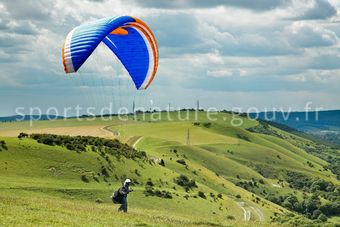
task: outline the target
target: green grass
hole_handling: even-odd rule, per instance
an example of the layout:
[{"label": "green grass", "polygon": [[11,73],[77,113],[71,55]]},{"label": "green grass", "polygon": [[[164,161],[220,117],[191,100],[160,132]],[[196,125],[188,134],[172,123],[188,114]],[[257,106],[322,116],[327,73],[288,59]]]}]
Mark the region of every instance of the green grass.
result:
[{"label": "green grass", "polygon": [[72,200],[59,198],[41,193],[29,192],[22,190],[15,193],[9,190],[2,190],[0,197],[0,224],[6,226],[11,225],[38,226],[36,225],[49,226],[68,226],[72,225],[81,226],[228,226],[232,225],[241,226],[265,226],[256,222],[248,223],[241,221],[218,221],[212,217],[211,218],[195,217],[176,214],[166,211],[156,209],[145,212],[145,209],[133,208],[126,214],[115,212],[117,205],[105,204],[98,204],[91,202],[80,200]]},{"label": "green grass", "polygon": [[186,139],[188,128],[190,131],[190,136],[191,138],[190,143],[193,144],[218,143],[220,142],[233,144],[238,142],[238,140],[234,138],[226,136],[221,135],[207,131],[200,127],[195,127],[192,123],[188,122],[177,122],[165,123],[162,122],[158,123],[141,123],[131,124],[123,126],[112,126],[110,129],[113,131],[119,131],[122,137],[135,136],[141,136],[157,138],[166,140],[178,142],[182,144],[186,144]]},{"label": "green grass", "polygon": [[[60,200],[65,202],[68,200],[86,201],[93,204],[97,198],[103,200],[106,205],[111,207],[111,213],[115,210],[111,204],[109,197],[115,189],[119,187],[120,181],[112,178],[110,184],[104,182],[98,183],[92,180],[90,183],[85,183],[80,180],[81,173],[95,173],[99,172],[100,168],[99,156],[95,153],[86,152],[81,154],[58,147],[54,147],[43,145],[29,139],[25,139],[21,140],[12,138],[5,139],[10,150],[0,152],[1,161],[0,166],[1,171],[0,176],[0,191],[15,195],[30,195],[34,198],[43,195],[47,195],[55,200]],[[150,177],[157,187],[171,191],[174,195],[174,199],[166,200],[155,197],[145,197],[143,194],[144,187],[140,184],[135,186],[136,191],[131,194],[130,199],[130,206],[136,209],[153,210],[157,211],[157,207],[164,209],[166,206],[166,213],[173,216],[187,218],[199,216],[204,220],[224,220],[225,215],[233,215],[238,221],[242,220],[243,215],[242,211],[237,205],[233,199],[229,199],[227,196],[217,202],[191,197],[198,194],[198,190],[202,190],[207,193],[214,192],[217,196],[218,192],[208,186],[199,183],[199,189],[186,193],[180,186],[176,185],[177,189],[173,191],[172,187],[176,184],[172,181],[181,171],[175,171],[155,164],[151,165],[148,163],[139,164],[133,161],[124,159],[124,160],[114,162],[115,167],[114,174],[125,175],[131,178],[138,178],[133,173],[135,169],[139,169],[140,176],[137,181],[144,182]],[[187,194],[191,196],[187,201],[183,196]],[[160,179],[168,184],[161,184]],[[40,217],[35,217],[38,221]]]},{"label": "green grass", "polygon": [[[112,164],[108,182],[104,182],[104,177],[100,174],[102,166],[109,167],[109,163],[96,152],[86,152],[78,153],[61,147],[44,145],[30,139],[4,138],[9,149],[0,151],[0,225],[88,225],[101,226],[105,225],[120,226],[126,225],[145,226],[246,226],[252,226],[275,225],[270,222],[275,213],[291,213],[285,209],[266,200],[262,190],[280,195],[292,193],[299,198],[303,198],[303,192],[288,187],[287,181],[282,183],[284,187],[276,187],[278,181],[287,170],[299,172],[315,177],[319,177],[339,185],[334,175],[329,171],[323,170],[326,162],[302,150],[296,143],[307,144],[308,140],[274,128],[287,139],[250,132],[245,129],[258,125],[257,121],[241,118],[244,123],[240,128],[232,126],[233,115],[226,113],[218,113],[211,125],[203,125],[209,121],[205,112],[189,112],[188,120],[182,122],[179,118],[185,117],[185,112],[173,112],[169,114],[169,119],[165,120],[166,112],[145,115],[145,120],[140,114],[135,121],[131,115],[129,120],[123,123],[115,117],[110,121],[97,120],[89,121],[72,119],[34,122],[33,127],[26,122],[1,123],[0,133],[5,134],[9,131],[42,130],[46,128],[59,128],[91,126],[106,129],[117,133],[118,139],[147,152],[150,162],[135,161],[123,158],[119,160],[114,157],[110,157]],[[116,213],[117,206],[110,201],[110,196],[114,190],[118,188],[126,176],[139,183],[134,186],[135,191],[129,195],[129,214]],[[143,193],[145,185],[150,177],[156,189],[170,191],[173,199],[164,199],[157,197],[146,197]],[[198,187],[187,192],[173,180],[183,174],[196,181]],[[264,183],[249,191],[235,185],[240,181],[263,180]],[[271,172],[272,176],[264,177],[258,171],[259,166]],[[221,193],[223,198],[215,201],[210,197],[210,193],[216,195]],[[244,221],[244,211],[250,212],[250,222]],[[85,174],[91,179],[89,183],[83,182],[80,177]],[[197,198],[198,191],[203,191],[208,199]],[[186,144],[188,129],[190,133],[190,144]],[[187,165],[177,163],[178,159],[183,159]],[[93,179],[93,175],[99,175],[99,183]],[[157,164],[162,158],[166,166]],[[96,203],[97,198],[101,200],[101,204]],[[337,222],[337,218],[333,216],[332,221]],[[256,196],[260,198],[260,202],[255,200]],[[306,162],[314,164],[312,168]]]}]

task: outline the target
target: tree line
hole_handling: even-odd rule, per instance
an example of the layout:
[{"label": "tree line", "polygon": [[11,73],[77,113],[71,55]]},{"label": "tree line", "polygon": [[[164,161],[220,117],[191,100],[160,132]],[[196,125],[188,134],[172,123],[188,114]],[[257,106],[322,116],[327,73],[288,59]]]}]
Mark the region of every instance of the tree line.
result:
[{"label": "tree line", "polygon": [[51,146],[60,146],[64,147],[69,150],[79,152],[85,152],[90,151],[109,154],[116,157],[123,157],[134,160],[139,159],[147,159],[146,152],[136,150],[128,145],[123,143],[116,139],[110,139],[88,136],[69,136],[65,135],[43,134],[33,134],[29,135],[25,133],[20,133],[18,138],[25,138],[29,137],[35,140],[39,143]]}]

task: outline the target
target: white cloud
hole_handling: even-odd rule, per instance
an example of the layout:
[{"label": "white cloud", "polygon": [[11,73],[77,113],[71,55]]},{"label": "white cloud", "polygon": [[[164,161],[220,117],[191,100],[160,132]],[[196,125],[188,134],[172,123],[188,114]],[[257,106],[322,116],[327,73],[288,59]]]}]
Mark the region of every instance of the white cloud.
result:
[{"label": "white cloud", "polygon": [[298,0],[300,1],[294,1],[296,5],[297,4],[301,4],[302,11],[295,19],[306,20],[317,20],[329,18],[337,14],[337,11],[333,3],[332,5],[328,0],[312,0],[314,1],[308,0],[302,0],[304,1]]},{"label": "white cloud", "polygon": [[336,33],[323,27],[322,25],[315,23],[303,21],[297,21],[287,28],[287,35],[291,43],[300,47],[310,47],[327,46],[331,46],[335,45],[339,43],[339,39],[336,34]]},{"label": "white cloud", "polygon": [[229,77],[233,76],[233,72],[230,70],[225,69],[223,70],[211,70],[213,71],[209,70],[207,71],[207,75],[213,77]]},{"label": "white cloud", "polygon": [[[272,102],[266,93],[278,91],[291,93],[283,102],[297,106],[298,102],[293,93],[299,90],[304,100],[309,96],[328,105],[327,98],[340,94],[336,87],[339,82],[340,69],[339,40],[340,30],[338,25],[339,13],[335,14],[332,8],[339,10],[340,6],[337,0],[325,1],[291,1],[291,5],[284,1],[270,1],[270,5],[255,3],[244,5],[246,1],[237,1],[221,7],[219,2],[201,2],[195,6],[193,1],[182,8],[175,4],[159,3],[152,8],[147,5],[157,3],[114,0],[100,1],[68,1],[64,0],[48,1],[21,1],[13,0],[0,3],[0,63],[1,87],[9,90],[13,87],[41,87],[59,94],[61,89],[68,90],[75,97],[82,98],[65,77],[61,61],[61,48],[64,38],[71,29],[81,23],[108,16],[129,15],[137,16],[146,22],[155,33],[160,49],[160,62],[158,72],[149,94],[161,97],[165,91],[171,92],[171,102],[188,103],[196,96],[185,96],[189,92],[195,94],[199,93],[208,97],[216,95],[228,96],[242,92],[245,98],[240,100],[240,104],[245,106],[250,103],[261,105]],[[99,53],[95,54],[97,59],[90,59],[85,64],[83,70],[108,82],[112,75],[118,75],[127,81],[127,75],[120,65],[107,58],[109,53],[98,49]],[[31,91],[33,96],[44,97],[43,90],[36,89]],[[322,97],[318,98],[313,94],[317,90]],[[263,98],[255,102],[253,97]],[[225,98],[221,97],[218,101],[222,103]],[[88,83],[88,91],[92,85]]]},{"label": "white cloud", "polygon": [[246,76],[247,72],[246,70],[240,69],[221,69],[219,70],[209,70],[207,71],[207,75],[211,77],[217,77],[215,78],[223,77],[240,76]]}]

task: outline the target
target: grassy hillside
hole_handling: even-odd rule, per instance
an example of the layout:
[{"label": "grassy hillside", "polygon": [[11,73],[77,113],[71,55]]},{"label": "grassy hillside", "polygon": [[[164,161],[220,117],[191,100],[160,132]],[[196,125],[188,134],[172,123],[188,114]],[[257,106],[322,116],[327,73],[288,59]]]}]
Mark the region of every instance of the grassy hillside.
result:
[{"label": "grassy hillside", "polygon": [[[226,113],[219,113],[209,119],[206,112],[189,112],[187,118],[183,120],[185,112],[163,112],[145,115],[129,116],[128,120],[122,122],[115,118],[109,121],[98,119],[90,121],[73,119],[35,122],[31,128],[27,122],[1,123],[0,132],[5,148],[0,148],[0,224],[7,225],[21,224],[42,225],[130,225],[145,226],[149,225],[194,226],[220,225],[225,226],[256,226],[300,223],[319,225],[338,223],[337,215],[324,210],[327,204],[337,205],[339,183],[334,174],[327,168],[329,162],[312,154],[304,145],[314,146],[311,141],[272,127],[274,134],[254,132],[248,128],[259,127],[259,122],[240,117],[243,122],[241,126],[233,127],[233,115]],[[83,147],[73,147],[66,143],[57,143],[31,138],[15,138],[21,131],[32,133],[40,132],[73,135],[90,135],[108,138],[116,138],[140,151],[146,151],[147,158],[117,155],[120,149],[113,150],[106,146],[92,144],[87,140]],[[115,212],[117,208],[110,200],[110,196],[127,176],[135,182],[134,190],[129,197],[129,214],[122,214]],[[325,214],[326,220],[313,210],[310,215],[290,206],[293,197],[298,200],[295,204],[305,205],[307,200],[317,203],[315,195],[320,203],[316,206]],[[188,179],[195,182],[196,187],[184,187],[179,184],[179,180]],[[303,178],[303,186],[293,183]],[[328,184],[327,190],[319,186],[324,182]],[[334,157],[338,157],[339,151],[333,151]],[[25,213],[18,218],[14,213]],[[163,198],[168,194],[172,198]],[[310,181],[313,185],[307,188]],[[77,140],[81,137],[71,137]]]},{"label": "grassy hillside", "polygon": [[[173,222],[186,223],[190,226],[198,216],[202,223],[212,221],[222,223],[225,217],[230,215],[230,219],[242,220],[243,212],[235,201],[227,197],[215,201],[211,199],[193,198],[200,189],[209,196],[209,192],[219,193],[207,186],[198,184],[198,188],[187,193],[172,181],[178,177],[178,173],[158,165],[145,162],[140,163],[127,159],[116,160],[112,158],[114,169],[110,175],[108,182],[104,181],[101,170],[104,161],[100,155],[94,152],[77,153],[58,146],[49,146],[40,144],[31,139],[13,139],[5,139],[8,149],[1,152],[1,176],[0,174],[2,210],[18,208],[17,212],[21,209],[29,209],[44,210],[45,215],[51,214],[65,203],[74,208],[76,202],[90,213],[94,206],[106,213],[112,215],[117,206],[110,204],[110,196],[115,189],[119,187],[121,180],[126,176],[130,177],[137,183],[134,187],[135,191],[131,194],[130,201],[131,211],[137,215],[136,221],[147,219],[148,215],[144,216],[142,210],[154,213],[161,219],[167,220],[166,216],[169,216],[168,224]],[[173,193],[173,199],[161,199],[157,197],[147,197],[143,195],[145,189],[144,187],[150,177],[156,188],[163,188]],[[89,183],[82,182],[81,177],[85,174],[91,177],[94,173],[99,175],[99,183],[91,178]],[[55,223],[78,223],[75,220],[64,221],[64,212],[60,212]],[[39,212],[31,212],[26,221],[33,219],[41,219],[44,215]],[[7,215],[11,212],[2,212],[4,224],[16,223],[11,221],[12,217]],[[97,218],[105,218],[100,223],[109,223],[104,214],[94,217],[93,224]],[[35,223],[54,223],[53,219],[49,220],[40,220]],[[50,205],[50,210],[43,209],[45,202]],[[104,204],[95,204],[96,199]],[[67,210],[74,214],[79,211]],[[158,212],[159,208],[163,208],[163,212]],[[152,224],[152,218],[146,222]],[[22,218],[18,223],[24,223]],[[183,197],[189,195],[188,200]],[[120,223],[120,218],[115,223]],[[53,201],[59,201],[55,205]]]},{"label": "grassy hillside", "polygon": [[314,111],[306,112],[292,112],[288,113],[276,112],[264,112],[256,114],[257,113],[250,114],[251,117],[265,120],[269,120],[275,123],[286,125],[294,129],[305,132],[314,137],[315,138],[319,138],[324,141],[329,143],[331,146],[340,147],[340,110],[327,110],[329,111],[324,111],[312,112]]}]

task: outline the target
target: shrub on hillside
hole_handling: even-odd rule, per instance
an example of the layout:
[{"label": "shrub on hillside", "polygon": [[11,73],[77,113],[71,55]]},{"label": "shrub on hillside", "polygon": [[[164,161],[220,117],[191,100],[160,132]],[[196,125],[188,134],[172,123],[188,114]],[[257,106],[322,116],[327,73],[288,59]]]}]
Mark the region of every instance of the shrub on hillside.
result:
[{"label": "shrub on hillside", "polygon": [[255,165],[255,167],[256,171],[264,177],[267,178],[278,178],[277,175],[277,170],[271,166],[269,165],[262,165],[259,164]]},{"label": "shrub on hillside", "polygon": [[204,192],[200,191],[198,192],[198,196],[204,199],[206,199],[206,196]]},{"label": "shrub on hillside", "polygon": [[274,136],[279,138],[283,138],[283,136],[271,127],[270,126],[268,123],[261,121],[260,120],[259,124],[253,127],[249,128],[247,128],[248,131],[258,133]]},{"label": "shrub on hillside", "polygon": [[329,202],[324,204],[320,206],[320,210],[321,210],[323,214],[328,215],[328,216],[335,215],[339,216],[340,214],[340,201],[336,201],[331,203]]},{"label": "shrub on hillside", "polygon": [[111,176],[110,175],[109,171],[105,166],[101,166],[101,174],[105,177],[107,178]]},{"label": "shrub on hillside", "polygon": [[312,168],[314,168],[314,167],[313,163],[312,163],[308,161],[307,160],[307,165]]},{"label": "shrub on hillside", "polygon": [[141,177],[141,174],[138,169],[135,169],[134,172],[137,176]]},{"label": "shrub on hillside", "polygon": [[160,198],[171,199],[173,198],[171,193],[165,190],[154,189],[153,187],[147,186],[146,185],[144,192],[145,196],[155,196]]},{"label": "shrub on hillside", "polygon": [[196,182],[193,180],[191,180],[186,176],[182,174],[177,178],[175,180],[176,183],[184,188],[185,188],[186,191],[188,191],[194,188],[197,188]]},{"label": "shrub on hillside", "polygon": [[3,140],[1,140],[0,143],[1,148],[5,149],[3,150],[8,150],[8,148],[5,141]]},{"label": "shrub on hillside", "polygon": [[209,128],[211,127],[212,123],[210,122],[204,122],[203,125],[204,127]]},{"label": "shrub on hillside", "polygon": [[97,182],[99,183],[100,181],[99,175],[93,175],[93,179]]},{"label": "shrub on hillside", "polygon": [[87,150],[91,150],[100,154],[104,158],[108,161],[110,161],[107,155],[112,155],[119,159],[122,156],[126,158],[135,160],[138,159],[147,159],[146,153],[143,151],[138,151],[131,147],[126,144],[121,143],[116,139],[112,140],[103,138],[87,136],[78,136],[74,137],[70,136],[65,136],[49,134],[31,134],[30,137],[35,140],[41,143],[52,146],[56,145],[65,147],[69,150],[80,152],[86,152]]},{"label": "shrub on hillside", "polygon": [[322,179],[321,179],[310,177],[301,173],[289,171],[287,171],[286,174],[286,179],[289,184],[292,188],[299,189],[301,189],[307,192],[318,192],[316,191],[325,192],[332,192],[336,190],[336,188],[332,182],[328,182]]},{"label": "shrub on hillside", "polygon": [[155,186],[154,185],[150,177],[146,183],[146,185],[147,185],[151,187]]},{"label": "shrub on hillside", "polygon": [[[340,158],[338,158],[333,160],[332,159],[331,164],[328,165],[328,167],[336,176],[339,181],[340,179]],[[326,170],[327,168],[327,167],[325,168]]]},{"label": "shrub on hillside", "polygon": [[26,133],[21,132],[18,136],[19,139],[23,138],[27,138],[28,136],[28,134]]},{"label": "shrub on hillside", "polygon": [[[68,150],[75,150],[75,148],[73,144],[71,143],[66,143],[65,146]],[[44,143],[44,142],[43,141],[43,143]]]},{"label": "shrub on hillside", "polygon": [[231,215],[227,215],[226,219],[227,218],[229,220],[235,220],[235,217]]},{"label": "shrub on hillside", "polygon": [[329,202],[322,205],[319,197],[315,193],[311,196],[305,196],[304,199],[300,200],[294,195],[290,194],[282,196],[278,196],[273,194],[267,194],[266,199],[272,202],[282,206],[290,210],[292,210],[304,215],[310,219],[319,219],[320,215],[322,215],[321,219],[325,218],[322,216],[340,215],[340,203],[335,201],[336,202]]},{"label": "shrub on hillside", "polygon": [[175,161],[178,163],[184,165],[186,165],[186,163],[184,159],[179,159]]},{"label": "shrub on hillside", "polygon": [[90,181],[90,180],[86,174],[82,174],[81,176],[81,180],[86,183],[89,183]]},{"label": "shrub on hillside", "polygon": [[160,160],[159,165],[164,166],[165,166],[165,163],[163,159],[161,159],[161,162]]}]

